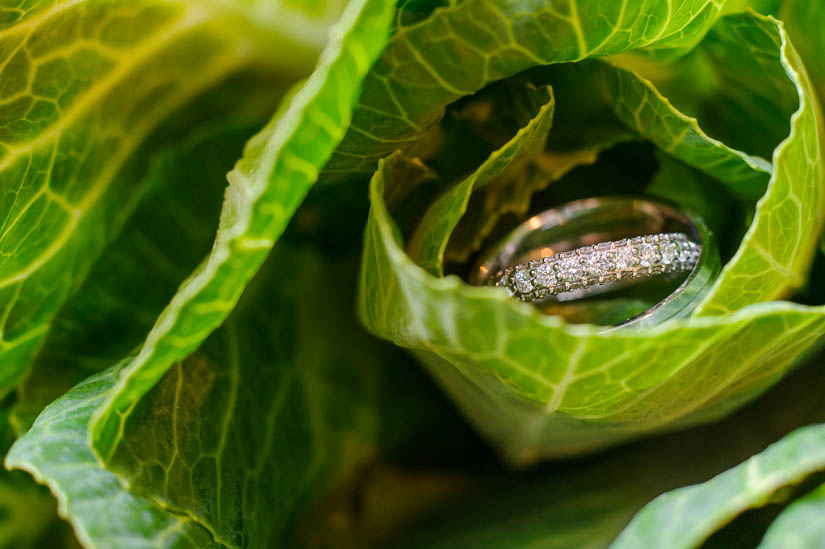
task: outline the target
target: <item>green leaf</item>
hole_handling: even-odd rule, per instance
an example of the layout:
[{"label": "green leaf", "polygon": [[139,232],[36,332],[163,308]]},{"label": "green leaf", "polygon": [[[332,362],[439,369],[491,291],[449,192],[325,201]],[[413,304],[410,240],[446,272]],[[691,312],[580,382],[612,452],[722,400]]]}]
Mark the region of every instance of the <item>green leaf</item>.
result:
[{"label": "green leaf", "polygon": [[686,210],[699,215],[711,230],[723,257],[728,256],[739,247],[740,240],[746,229],[745,219],[750,210],[745,206],[731,193],[726,193],[716,180],[660,151],[656,151],[656,157],[660,167],[653,179],[645,190],[646,194],[664,199]]},{"label": "green leaf", "polygon": [[422,268],[437,276],[442,276],[444,255],[450,236],[466,210],[473,189],[495,186],[507,181],[508,175],[521,169],[526,162],[537,157],[543,149],[552,124],[554,104],[552,89],[548,87],[543,90],[544,102],[527,125],[520,129],[512,139],[491,154],[473,174],[456,184],[435,201],[425,213],[408,247],[408,253]]},{"label": "green leaf", "polygon": [[[821,21],[825,20],[825,7],[820,3],[801,0],[773,0],[775,4],[780,4],[782,8],[777,8],[773,11],[779,11],[778,18],[785,23],[794,45],[801,56],[814,87],[817,91],[820,105],[825,102],[825,61],[821,53],[825,48],[825,36],[819,32]],[[820,244],[820,248],[825,254],[825,236],[824,234]]]},{"label": "green leaf", "polygon": [[[768,390],[825,339],[825,307],[808,270],[825,217],[822,116],[805,70],[779,21],[751,13],[717,17],[724,9],[744,9],[741,0],[479,0],[137,0],[130,3],[16,0],[0,10],[0,178],[0,297],[0,397],[17,386],[13,420],[21,436],[6,459],[12,475],[0,475],[0,544],[57,546],[69,522],[87,547],[247,547],[397,544],[455,547],[526,545],[605,547],[651,497],[724,471],[777,438],[767,417],[795,415],[800,407],[766,402],[765,421],[719,431],[674,431],[719,420]],[[468,261],[485,242],[524,215],[576,197],[610,193],[655,195],[702,214],[719,236],[723,257],[733,258],[696,314],[640,331],[571,324],[575,319],[610,323],[649,304],[632,292],[623,299],[541,308],[517,302],[496,288],[467,286]],[[742,510],[773,502],[813,471],[825,470],[825,439],[819,426],[798,433],[714,481],[667,496],[642,513],[624,535],[674,536],[678,544],[725,543],[755,512],[724,528]],[[454,419],[400,350],[365,336],[352,315],[357,236],[366,220],[356,307],[368,330],[417,358],[478,431],[511,465],[581,455],[647,436],[638,444],[527,473],[496,470],[477,441],[449,440]],[[815,536],[815,528],[798,525],[823,497],[819,491],[790,505],[764,540],[777,546],[794,534]],[[248,143],[227,182],[223,175],[287,86],[306,74],[326,43],[316,71],[291,91],[267,126]],[[430,507],[434,516],[411,533],[388,537]],[[55,521],[53,499],[33,488],[31,476],[51,489],[67,522]],[[787,0],[782,9],[796,17],[822,17]],[[807,282],[813,290],[795,294],[800,303],[774,302]],[[322,174],[352,181],[350,185],[313,185]],[[47,406],[43,405],[91,372],[104,369]],[[804,37],[803,55],[816,55],[818,39]],[[667,507],[687,493],[684,516]],[[781,0],[752,2],[776,13]],[[443,460],[462,464],[443,473]]]},{"label": "green leaf", "polygon": [[687,47],[699,40],[715,20],[722,3],[709,0],[629,0],[620,4],[612,0],[586,1],[574,0],[563,5],[539,0],[487,0],[480,2],[464,2],[434,11],[429,18],[398,30],[365,81],[364,89],[347,135],[325,169],[325,173],[335,177],[373,173],[377,160],[419,139],[441,116],[445,106],[463,96],[473,94],[489,83],[508,77],[534,66],[568,62],[646,47],[666,49]]},{"label": "green leaf", "polygon": [[[221,206],[221,196],[226,184],[225,174],[239,157],[247,137],[267,119],[273,108],[269,99],[255,106],[247,91],[245,97],[250,113],[236,112],[222,118],[215,109],[208,109],[217,119],[191,129],[187,138],[151,159],[149,172],[140,185],[145,190],[140,204],[121,232],[93,266],[82,286],[59,311],[25,381],[18,388],[11,419],[19,434],[25,432],[45,406],[88,376],[117,362],[139,344],[181,283],[211,247]],[[226,84],[233,89],[255,82],[233,80]],[[231,97],[222,85],[215,96],[225,100]],[[270,96],[271,84],[265,88]]]},{"label": "green leaf", "polygon": [[360,315],[370,331],[404,347],[411,348],[481,433],[512,461],[525,462],[544,456],[570,455],[590,451],[644,433],[714,419],[745,402],[775,382],[797,359],[825,333],[825,308],[803,307],[788,303],[759,304],[730,315],[669,323],[653,330],[600,333],[592,326],[567,326],[561,319],[541,314],[531,306],[516,302],[499,289],[470,287],[456,277],[435,278],[424,271],[405,254],[398,232],[383,203],[384,186],[394,180],[395,157],[383,163],[370,184],[371,211],[366,232],[359,295]]},{"label": "green leaf", "polygon": [[153,386],[174,362],[187,356],[225,319],[234,306],[245,286],[260,266],[315,180],[320,169],[342,137],[349,122],[351,109],[359,93],[362,79],[385,43],[392,15],[392,5],[385,0],[364,0],[350,3],[331,33],[332,39],[322,54],[317,68],[278,117],[249,142],[243,156],[231,173],[215,244],[209,255],[184,283],[152,328],[139,352],[123,370],[107,401],[96,412],[92,421],[91,436],[96,450],[107,460],[120,442],[122,426],[135,402]]},{"label": "green leaf", "polygon": [[[530,470],[515,471],[495,468],[468,468],[460,455],[445,458],[448,466],[427,471],[431,477],[439,473],[447,484],[451,477],[460,479],[467,488],[449,497],[406,529],[399,531],[384,546],[470,548],[527,547],[604,549],[617,537],[639,509],[662,492],[704,481],[738,464],[801,425],[823,420],[825,407],[821,397],[825,382],[815,359],[809,367],[796,373],[762,398],[721,422],[637,442],[583,459],[542,464]],[[404,499],[418,488],[417,478],[395,485],[395,498]],[[731,543],[711,547],[751,547],[732,537]],[[450,456],[449,448],[440,452]]]},{"label": "green leaf", "polygon": [[602,135],[594,136],[592,141],[580,148],[564,150],[545,149],[520,170],[481,189],[471,195],[466,212],[450,236],[445,256],[452,262],[463,263],[482,248],[486,238],[496,230],[497,224],[506,216],[523,216],[528,213],[533,197],[575,169],[596,163],[601,153],[622,142],[630,140],[633,136],[624,132],[608,132]]},{"label": "green leaf", "polygon": [[771,525],[758,549],[808,549],[821,548],[825,537],[825,529],[821,520],[825,513],[825,484],[821,486],[795,502],[782,512]]},{"label": "green leaf", "polygon": [[53,536],[60,528],[55,510],[55,502],[48,492],[33,482],[30,477],[19,472],[0,471],[0,512],[3,516],[0,520],[0,546],[11,548],[22,548],[35,546],[36,542],[45,543],[54,542]]},{"label": "green leaf", "polygon": [[724,12],[729,13],[745,11],[749,8],[753,9],[759,13],[766,15],[776,15],[783,0],[728,0],[725,5]]},{"label": "green leaf", "polygon": [[[65,2],[14,2],[5,4],[0,59],[2,67],[0,153],[0,171],[6,190],[0,202],[0,355],[3,365],[0,375],[0,395],[12,390],[49,329],[49,323],[63,302],[76,290],[94,261],[131,213],[140,193],[141,149],[162,146],[175,135],[148,137],[157,126],[198,94],[241,68],[250,64],[294,72],[308,69],[319,48],[316,43],[294,42],[285,36],[286,28],[261,28],[250,15],[253,4],[221,5],[210,2]],[[290,44],[290,55],[275,59],[271,55],[272,48]]]},{"label": "green leaf", "polygon": [[47,408],[38,419],[30,432],[16,442],[6,459],[6,467],[23,469],[28,472],[39,482],[48,486],[58,501],[58,513],[72,524],[78,538],[86,548],[109,547],[181,547],[202,548],[216,547],[208,531],[190,518],[168,512],[150,498],[129,493],[119,478],[103,467],[88,444],[86,428],[91,414],[114,383],[119,369],[115,368],[97,375],[81,384]]},{"label": "green leaf", "polygon": [[825,5],[817,2],[810,2],[803,0],[771,0],[780,7],[774,10],[779,12],[777,16],[785,25],[796,49],[804,61],[806,69],[812,80],[814,87],[818,90],[820,99],[825,98],[825,61],[821,54],[825,45],[825,37],[820,31],[820,25],[825,15]]},{"label": "green leaf", "polygon": [[[716,83],[701,92],[702,118],[723,141],[733,143],[745,150],[761,151],[775,139],[783,139],[772,152],[772,162],[734,149],[711,137],[700,128],[696,119],[681,113],[645,79],[628,71],[603,65],[605,97],[622,120],[667,153],[715,178],[747,203],[767,189],[757,206],[753,220],[740,246],[696,314],[723,314],[750,304],[785,297],[804,284],[825,215],[825,175],[822,158],[823,136],[822,116],[805,70],[779,22],[753,14],[739,14],[721,18],[698,47]],[[683,63],[669,69],[676,74],[693,70],[689,64]]]},{"label": "green leaf", "polygon": [[[189,137],[152,160],[145,198],[118,238],[95,265],[80,291],[64,306],[28,380],[19,391],[15,411],[18,428],[25,431],[44,405],[140,341],[176,288],[212,244],[226,171],[239,155],[249,128],[269,114],[264,102],[249,113],[238,113],[194,128]],[[359,411],[357,420],[366,419],[385,397],[394,404],[380,414],[389,421],[409,412],[403,403],[409,398],[419,399],[421,383],[403,360],[397,370],[377,366],[380,362],[397,363],[401,359],[357,333],[333,346],[335,362],[322,362],[314,369],[304,362],[287,365],[298,372],[287,379],[335,367],[334,382],[358,393],[358,403],[339,404]],[[318,296],[313,302],[330,324],[353,326],[353,317],[341,314],[352,306],[346,297],[352,287],[353,262],[336,261],[337,285],[331,296]],[[276,473],[255,483],[263,490],[272,490],[273,481],[283,500],[269,509],[283,509],[283,516],[267,516],[267,528],[284,528],[293,505],[305,504],[301,490],[311,488],[279,481]],[[246,364],[252,372],[254,389],[261,389],[284,380],[261,365],[259,356],[251,356]],[[388,444],[443,407],[415,401],[430,412],[416,414],[394,428],[395,434],[381,437]],[[393,377],[379,396],[358,385],[346,371],[351,368],[364,371],[365,385],[382,380],[384,372]],[[340,467],[346,472],[346,454],[357,460],[362,453],[346,444],[336,448],[343,459],[322,464],[316,476]],[[334,330],[325,336],[315,323],[302,331],[309,347],[321,340],[332,343],[338,339]],[[199,361],[186,362],[186,385],[203,386],[204,369]],[[288,425],[301,423],[292,416],[302,405],[299,392],[293,387],[286,417],[279,418]],[[317,284],[310,275],[321,272],[319,260],[310,256],[303,279],[310,286]],[[256,322],[242,346],[247,350],[259,344],[262,322]],[[262,301],[268,317],[275,311],[289,319],[288,309],[271,301]],[[280,469],[308,446],[281,451],[285,459],[273,462]],[[366,421],[352,425],[352,434],[339,434],[343,438],[356,437],[357,426],[366,437],[372,433]],[[225,394],[218,393],[198,414],[206,417],[208,411],[218,407]],[[295,330],[290,329],[271,335],[286,338],[280,348],[290,349]],[[256,399],[239,400],[237,415],[242,416],[258,409],[246,404]],[[317,215],[318,197],[301,211],[304,217]],[[155,488],[133,479],[130,484],[139,494]],[[351,343],[360,353],[348,360],[340,354]],[[221,352],[224,337],[207,344],[212,352]],[[255,535],[264,535],[266,528],[248,527]],[[225,451],[234,464],[236,447]],[[267,285],[282,287],[285,283],[267,279]],[[168,376],[179,381],[180,368]],[[193,500],[176,497],[180,504],[190,504]],[[310,305],[300,300],[290,308]],[[341,233],[341,215],[334,229]],[[160,430],[149,436],[153,439],[163,436]],[[398,395],[391,391],[396,386],[405,393]],[[262,379],[253,377],[259,370],[266,376]],[[151,277],[153,284],[147,289],[144,282]],[[266,95],[272,95],[272,86],[264,89]],[[167,387],[174,381],[160,381]],[[247,393],[258,395],[250,386]],[[359,364],[377,365],[367,369]],[[329,417],[342,417],[339,411]],[[320,236],[316,227],[312,237]],[[306,430],[296,433],[308,437]],[[227,377],[226,371],[215,374]]]},{"label": "green leaf", "polygon": [[[36,542],[45,542],[59,533],[61,525],[56,514],[55,503],[46,490],[34,483],[30,477],[18,471],[11,472],[3,470],[0,474],[0,547],[9,548],[23,548],[35,546]],[[0,432],[0,446],[5,452],[9,447],[14,436],[8,426],[9,406],[3,405],[0,415],[0,424],[3,428]]]},{"label": "green leaf", "polygon": [[432,422],[442,409],[416,371],[393,350],[366,336],[354,321],[348,295],[357,267],[351,259],[334,259],[281,244],[264,267],[231,317],[194,353],[168,371],[156,386],[132,406],[114,455],[105,469],[89,446],[88,427],[91,416],[106,400],[128,360],[86,381],[49,406],[11,450],[6,465],[25,470],[50,487],[60,503],[61,515],[71,522],[87,547],[155,546],[230,547],[267,547],[281,545],[300,512],[326,489],[333,487],[381,453]]},{"label": "green leaf", "polygon": [[614,549],[632,548],[637,549],[666,547],[676,549],[697,547],[716,530],[747,509],[768,503],[772,495],[785,486],[796,484],[812,473],[825,469],[825,425],[816,425],[799,429],[743,463],[704,483],[670,492],[658,497],[639,513],[610,547]]},{"label": "green leaf", "polygon": [[[764,193],[772,169],[770,163],[764,159],[730,148],[723,143],[710,137],[701,129],[697,120],[680,112],[647,80],[635,73],[604,63],[597,63],[595,68],[601,76],[602,92],[606,102],[611,106],[618,117],[641,136],[668,154],[716,179],[745,201],[753,201]],[[726,24],[723,19],[718,25]]]},{"label": "green leaf", "polygon": [[[598,110],[598,105],[576,101],[582,96],[581,88],[588,84],[577,80],[574,92],[562,87],[564,97],[555,98],[554,117],[561,115],[561,125],[554,121],[549,141],[544,138],[529,145],[507,169],[490,180],[475,184],[469,197],[465,212],[450,235],[445,255],[451,263],[464,263],[483,246],[485,239],[514,217],[525,215],[529,211],[532,197],[577,168],[594,164],[600,153],[620,143],[631,140],[635,137],[605,109]],[[543,102],[540,91],[564,83],[559,79],[536,78],[529,73],[522,77],[504,81],[489,87],[462,103],[461,111],[479,111],[479,120],[441,146],[441,152],[430,161],[439,173],[458,163],[453,159],[456,155],[469,156],[456,146],[471,139],[469,132],[482,135],[507,136],[498,142],[500,152],[506,150],[506,141],[519,139],[515,134],[524,126]],[[479,158],[466,171],[475,173],[470,177],[478,177],[485,169]],[[444,122],[452,122],[449,116]],[[577,64],[563,66],[571,68]]]},{"label": "green leaf", "polygon": [[[719,65],[729,67],[729,86],[734,89],[744,88],[744,82],[761,82],[759,89],[774,99],[782,95],[771,90],[782,87],[770,66],[779,61],[790,82],[796,87],[798,108],[791,118],[790,134],[773,152],[773,173],[766,194],[759,200],[754,218],[736,254],[724,267],[720,276],[694,315],[716,315],[728,313],[750,304],[784,297],[804,284],[825,218],[825,163],[822,156],[825,143],[825,129],[811,83],[780,22],[750,13],[724,17],[708,36],[703,46],[710,51]],[[742,104],[745,113],[752,115],[764,114],[767,109],[777,113],[777,107],[768,101],[756,99]],[[741,65],[740,60],[756,57],[758,63]]]}]

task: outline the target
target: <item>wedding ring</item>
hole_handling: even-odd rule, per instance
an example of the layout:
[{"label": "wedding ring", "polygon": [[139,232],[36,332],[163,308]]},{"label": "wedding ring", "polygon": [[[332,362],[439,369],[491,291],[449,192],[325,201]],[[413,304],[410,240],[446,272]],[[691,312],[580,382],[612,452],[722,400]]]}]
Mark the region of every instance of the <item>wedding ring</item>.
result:
[{"label": "wedding ring", "polygon": [[720,260],[710,232],[701,219],[663,203],[645,199],[616,197],[579,200],[538,214],[520,225],[484,256],[474,276],[474,283],[501,286],[514,298],[533,303],[574,301],[658,277],[674,278],[687,275],[674,291],[642,313],[618,324],[622,326],[648,326],[689,314],[709,288],[720,268]]},{"label": "wedding ring", "polygon": [[701,254],[701,246],[689,240],[686,234],[678,233],[669,233],[642,236],[618,241],[599,243],[535,260],[506,269],[496,277],[495,285],[504,287],[510,295],[525,301],[540,301],[551,295],[557,295],[597,285],[604,285],[623,279],[636,279],[667,273],[689,272],[695,267]]}]

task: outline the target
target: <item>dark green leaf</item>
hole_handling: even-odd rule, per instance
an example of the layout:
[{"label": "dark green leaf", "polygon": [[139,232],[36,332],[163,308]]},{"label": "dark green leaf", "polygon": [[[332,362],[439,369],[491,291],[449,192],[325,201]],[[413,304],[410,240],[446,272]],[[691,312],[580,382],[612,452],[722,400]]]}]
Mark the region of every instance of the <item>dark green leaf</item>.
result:
[{"label": "dark green leaf", "polygon": [[372,173],[378,159],[417,140],[441,117],[444,107],[459,98],[476,92],[489,83],[511,76],[531,67],[608,55],[639,48],[680,49],[696,43],[713,23],[722,4],[709,0],[630,0],[620,3],[608,0],[549,3],[543,0],[484,0],[463,2],[438,10],[421,22],[398,30],[365,81],[363,93],[346,137],[324,171],[333,177]]},{"label": "dark green leaf", "polygon": [[229,176],[230,184],[227,190],[215,244],[209,255],[182,285],[166,309],[161,313],[138,353],[123,370],[115,387],[93,418],[91,435],[96,449],[106,460],[112,455],[120,441],[123,423],[137,400],[150,389],[174,362],[188,356],[230,313],[245,286],[263,262],[317,177],[318,172],[342,137],[349,122],[350,112],[360,90],[361,80],[386,42],[393,8],[387,0],[363,0],[351,3],[332,32],[332,38],[312,75],[291,98],[281,114],[248,143],[243,156]]},{"label": "dark green leaf", "polygon": [[639,513],[611,546],[612,549],[637,549],[666,547],[676,549],[697,547],[716,530],[748,508],[764,505],[780,488],[797,483],[812,473],[825,468],[825,425],[816,425],[799,429],[745,462],[702,484],[684,488],[662,495],[649,504]]},{"label": "dark green leaf", "polygon": [[623,331],[600,333],[592,326],[569,326],[558,318],[545,316],[529,305],[516,302],[499,289],[470,287],[453,275],[439,280],[422,270],[405,253],[397,231],[383,203],[384,186],[394,181],[395,158],[389,159],[374,176],[371,188],[372,208],[366,234],[359,302],[362,319],[371,331],[402,346],[413,349],[475,425],[510,460],[525,462],[544,456],[562,456],[590,451],[648,432],[713,419],[730,411],[767,388],[825,333],[825,309],[803,307],[788,303],[759,304],[730,315],[675,322],[645,332]]},{"label": "dark green leaf", "polygon": [[821,549],[825,544],[825,527],[821,518],[825,515],[825,484],[801,498],[784,510],[769,528],[758,549]]},{"label": "dark green leaf", "polygon": [[471,193],[477,188],[493,187],[500,185],[507,187],[508,179],[513,177],[513,172],[520,171],[525,163],[537,157],[542,152],[552,124],[554,103],[551,88],[545,88],[544,92],[546,99],[526,126],[519,130],[513,138],[500,148],[493,152],[483,164],[470,176],[455,185],[433,203],[421,219],[418,229],[414,234],[408,247],[409,254],[422,268],[437,276],[442,276],[444,254],[450,236],[466,210]]},{"label": "dark green leaf", "polygon": [[[0,173],[8,189],[0,200],[0,322],[2,326],[0,395],[13,389],[48,330],[51,319],[65,300],[76,290],[94,261],[130,215],[140,194],[141,156],[135,154],[154,128],[195,96],[242,67],[259,63],[264,52],[269,59],[272,46],[288,43],[284,28],[260,28],[250,20],[250,5],[220,8],[209,2],[161,2],[146,0],[128,3],[63,1],[53,2],[24,2],[7,4],[1,61],[2,67],[0,153]],[[289,72],[306,70],[317,53],[318,44],[293,43],[291,54],[273,62]],[[165,146],[164,140],[158,139],[146,146]]]},{"label": "dark green leaf", "polygon": [[87,547],[122,547],[128,543],[141,547],[269,547],[280,542],[301,511],[320,492],[337,484],[379,454],[433,421],[435,413],[443,411],[410,363],[366,335],[355,325],[347,293],[356,271],[351,260],[329,260],[309,252],[295,252],[281,244],[231,317],[191,356],[174,366],[149,393],[131,407],[109,468],[103,468],[88,443],[88,421],[115,387],[117,378],[130,359],[80,384],[47,408],[8,454],[7,465],[31,472],[37,480],[48,485],[61,503],[61,512],[72,524]]}]

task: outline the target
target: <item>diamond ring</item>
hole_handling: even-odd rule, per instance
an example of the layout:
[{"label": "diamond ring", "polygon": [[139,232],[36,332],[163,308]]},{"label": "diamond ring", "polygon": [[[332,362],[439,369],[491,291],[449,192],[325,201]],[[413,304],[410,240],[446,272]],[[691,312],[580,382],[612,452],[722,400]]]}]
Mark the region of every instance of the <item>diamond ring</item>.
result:
[{"label": "diamond ring", "polygon": [[523,222],[483,257],[474,275],[474,283],[502,287],[515,299],[536,304],[573,301],[650,281],[654,282],[684,279],[641,313],[615,324],[622,326],[648,326],[689,314],[709,288],[720,268],[720,260],[710,232],[701,219],[666,204],[646,199],[616,197],[579,200],[541,213]]},{"label": "diamond ring", "polygon": [[667,273],[689,272],[694,268],[701,254],[701,245],[691,241],[683,233],[668,233],[642,236],[583,247],[510,267],[499,273],[494,285],[504,287],[510,295],[525,301],[540,301],[549,296],[598,285],[603,285],[623,279],[633,279]]}]

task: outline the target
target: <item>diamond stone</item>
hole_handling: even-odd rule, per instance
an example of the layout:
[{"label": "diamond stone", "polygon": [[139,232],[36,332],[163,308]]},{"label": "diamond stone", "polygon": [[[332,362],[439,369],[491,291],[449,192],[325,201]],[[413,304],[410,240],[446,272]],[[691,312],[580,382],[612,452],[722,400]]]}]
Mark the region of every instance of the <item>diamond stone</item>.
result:
[{"label": "diamond stone", "polygon": [[680,272],[695,268],[701,254],[701,246],[680,233],[667,233],[596,244],[507,268],[499,276],[496,286],[504,286],[509,294],[524,301],[540,301],[551,295],[556,295],[597,284],[604,285],[620,279],[646,277],[665,272]]},{"label": "diamond stone", "polygon": [[662,244],[660,249],[662,258],[662,262],[666,265],[669,265],[673,263],[678,259],[679,253],[679,247],[676,242],[669,241]]},{"label": "diamond stone", "polygon": [[588,274],[592,277],[597,278],[606,274],[613,270],[614,266],[613,261],[613,255],[609,252],[605,251],[603,252],[598,252],[591,255],[588,259]]},{"label": "diamond stone", "polygon": [[680,246],[679,255],[679,261],[684,262],[690,262],[693,258],[695,253],[695,246],[691,243],[684,243]]},{"label": "diamond stone", "polygon": [[526,271],[520,271],[516,271],[513,277],[515,288],[519,293],[524,294],[528,293],[532,291],[534,287],[530,278]]},{"label": "diamond stone", "polygon": [[562,259],[560,263],[560,266],[564,274],[564,280],[568,282],[577,282],[587,275],[587,270],[582,258],[578,256],[573,256]]},{"label": "diamond stone", "polygon": [[624,246],[626,247],[618,248],[615,252],[615,256],[616,268],[621,271],[627,271],[632,269],[636,264],[636,258],[633,251],[633,248],[629,246]]},{"label": "diamond stone", "polygon": [[649,267],[654,264],[659,260],[659,254],[657,245],[653,243],[644,243],[639,246],[639,264],[644,267]]},{"label": "diamond stone", "polygon": [[542,262],[536,269],[535,283],[541,287],[548,287],[552,286],[555,280],[555,275],[552,266],[549,262]]}]

